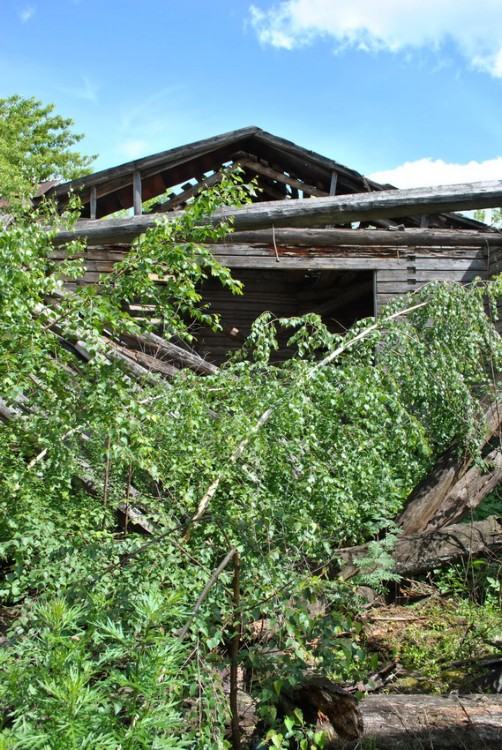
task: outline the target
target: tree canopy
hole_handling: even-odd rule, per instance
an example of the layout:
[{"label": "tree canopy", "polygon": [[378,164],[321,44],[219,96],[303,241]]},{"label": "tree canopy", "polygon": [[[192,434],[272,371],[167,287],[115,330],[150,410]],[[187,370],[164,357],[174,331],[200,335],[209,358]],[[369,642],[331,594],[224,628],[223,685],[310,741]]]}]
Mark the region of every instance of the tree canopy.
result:
[{"label": "tree canopy", "polygon": [[55,108],[53,104],[45,105],[35,98],[23,98],[17,94],[0,100],[0,198],[9,199],[16,197],[24,198],[31,195],[38,184],[48,180],[61,178],[65,180],[71,180],[89,172],[89,167],[95,157],[84,156],[73,148],[84,136],[73,132],[73,120],[54,113]]}]

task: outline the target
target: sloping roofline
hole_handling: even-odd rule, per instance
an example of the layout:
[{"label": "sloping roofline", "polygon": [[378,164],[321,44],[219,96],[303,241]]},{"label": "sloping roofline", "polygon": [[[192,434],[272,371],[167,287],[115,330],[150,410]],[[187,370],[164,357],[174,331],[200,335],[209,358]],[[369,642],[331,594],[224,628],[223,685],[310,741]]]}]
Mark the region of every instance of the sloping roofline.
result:
[{"label": "sloping roofline", "polygon": [[[249,126],[127,162],[50,188],[45,194],[56,199],[63,208],[70,192],[78,193],[83,205],[82,217],[101,218],[122,209],[127,209],[140,202],[162,195],[167,190],[183,185],[187,196],[197,193],[198,183],[202,186],[208,173],[218,172],[225,163],[244,164],[246,179],[255,176],[254,168],[258,171],[261,182],[263,200],[310,195],[325,196],[396,189],[391,185],[380,184],[329,158],[272,134],[256,126]],[[447,222],[452,227],[479,228],[484,225],[467,218],[453,214],[443,214],[439,223]],[[175,208],[183,204],[178,199]],[[294,188],[287,186],[289,179]],[[418,225],[415,218],[410,224]]]}]

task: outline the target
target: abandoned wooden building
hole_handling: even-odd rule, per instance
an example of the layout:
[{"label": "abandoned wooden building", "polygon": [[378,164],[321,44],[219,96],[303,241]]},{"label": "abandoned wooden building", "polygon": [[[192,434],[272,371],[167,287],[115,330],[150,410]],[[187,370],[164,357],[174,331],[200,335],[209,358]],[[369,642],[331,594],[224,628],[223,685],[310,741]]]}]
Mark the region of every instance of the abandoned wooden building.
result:
[{"label": "abandoned wooden building", "polygon": [[[487,279],[502,269],[502,235],[481,223],[450,211],[501,205],[500,192],[490,190],[490,182],[473,197],[468,186],[457,186],[457,191],[398,190],[388,185],[381,185],[336,162],[255,127],[248,127],[104,170],[69,183],[51,186],[48,192],[64,209],[69,191],[78,193],[82,202],[82,217],[74,232],[89,238],[85,258],[86,273],[80,283],[97,283],[128,250],[131,240],[163,214],[180,210],[203,189],[218,182],[227,168],[240,165],[246,180],[256,179],[259,190],[255,205],[234,211],[234,231],[225,243],[212,246],[216,258],[244,282],[244,296],[234,297],[215,282],[205,284],[203,297],[221,317],[223,331],[199,330],[198,354],[216,364],[244,340],[254,319],[267,309],[277,316],[291,316],[311,312],[319,313],[332,331],[343,331],[360,318],[376,314],[393,296],[412,291],[433,279],[466,283],[477,277]],[[139,316],[148,314],[139,300],[130,310]],[[126,218],[113,218],[116,212],[128,211]],[[150,201],[148,214],[143,213],[143,202]],[[220,212],[220,216],[233,214],[230,209]],[[61,244],[71,235],[62,232]]]}]

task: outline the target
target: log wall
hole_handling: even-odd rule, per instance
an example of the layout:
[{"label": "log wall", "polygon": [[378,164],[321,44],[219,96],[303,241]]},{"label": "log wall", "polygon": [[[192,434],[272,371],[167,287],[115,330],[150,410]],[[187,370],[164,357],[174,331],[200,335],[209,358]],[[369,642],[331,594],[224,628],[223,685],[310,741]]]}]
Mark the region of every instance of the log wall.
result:
[{"label": "log wall", "polygon": [[[352,245],[326,246],[317,241],[307,244],[279,244],[270,240],[234,242],[230,236],[229,242],[213,246],[212,250],[219,261],[233,270],[235,276],[243,281],[245,289],[244,297],[234,297],[211,281],[205,287],[205,298],[222,317],[223,332],[218,335],[201,329],[200,353],[220,363],[228,351],[239,345],[249,332],[252,321],[263,311],[268,310],[278,317],[297,315],[310,311],[318,312],[333,331],[345,330],[357,319],[375,314],[396,296],[411,292],[431,281],[449,281],[467,283],[478,277],[485,279],[502,271],[502,247],[466,246]],[[85,275],[76,282],[69,282],[67,287],[98,283],[103,275],[111,272],[115,263],[124,258],[129,246],[125,244],[89,246],[83,255]],[[139,301],[132,311],[139,316],[149,314]],[[53,255],[55,261],[65,257],[64,248],[55,248]]]}]

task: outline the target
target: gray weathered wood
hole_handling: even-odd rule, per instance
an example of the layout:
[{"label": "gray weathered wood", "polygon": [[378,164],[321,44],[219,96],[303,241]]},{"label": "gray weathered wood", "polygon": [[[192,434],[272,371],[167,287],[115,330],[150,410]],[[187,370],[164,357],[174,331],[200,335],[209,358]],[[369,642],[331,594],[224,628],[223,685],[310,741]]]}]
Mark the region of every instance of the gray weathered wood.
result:
[{"label": "gray weathered wood", "polygon": [[259,174],[269,177],[284,185],[288,185],[310,195],[320,197],[327,196],[326,192],[319,189],[314,186],[296,179],[279,171],[267,166],[245,154],[237,155],[236,163],[244,167],[247,167]]},{"label": "gray weathered wood", "polygon": [[327,742],[324,748],[343,748],[353,750],[357,748],[373,747],[379,750],[463,750],[500,750],[502,734],[502,695],[452,695],[448,696],[430,695],[390,695],[369,695],[359,704],[365,728],[363,739],[350,743],[334,739]]},{"label": "gray weathered wood", "polygon": [[[393,571],[402,576],[414,576],[427,572],[447,563],[453,563],[481,556],[491,550],[495,551],[502,548],[502,519],[492,516],[484,520],[467,524],[462,523],[449,525],[442,528],[432,529],[416,534],[410,534],[399,537],[392,551],[392,557],[395,563]],[[368,555],[368,544],[340,550],[337,554],[341,568],[341,576],[346,580],[354,576],[360,569],[359,561]]]},{"label": "gray weathered wood", "polygon": [[133,174],[133,201],[134,215],[138,216],[142,214],[142,188],[141,175],[139,171],[135,170]]},{"label": "gray weathered wood", "polygon": [[[397,519],[397,523],[402,529],[404,534],[417,533],[430,527],[433,522],[436,527],[447,524],[452,518],[456,519],[462,516],[452,514],[447,508],[458,508],[457,498],[459,493],[467,498],[466,487],[470,488],[480,503],[489,490],[488,477],[477,467],[472,467],[472,458],[458,458],[456,446],[451,446],[437,461],[433,469],[414,489],[408,498],[404,507]],[[502,419],[500,400],[496,395],[491,404],[487,406],[483,416],[485,427],[484,437],[479,446],[480,451],[488,440],[499,431]],[[494,450],[490,457],[492,464],[492,473],[499,473],[501,464],[500,452]],[[485,480],[478,480],[483,475]],[[484,487],[485,495],[481,495]]]},{"label": "gray weathered wood", "polygon": [[92,186],[90,189],[90,219],[93,220],[97,218],[97,212],[96,214],[97,206],[97,194],[96,187]]},{"label": "gray weathered wood", "polygon": [[[276,227],[303,227],[315,224],[346,224],[351,222],[400,216],[420,216],[425,212],[430,213],[496,207],[502,203],[502,181],[491,181],[438,187],[400,190],[388,190],[303,200],[276,201],[262,202],[239,208],[227,207],[216,211],[205,223],[215,223],[231,219],[236,230],[246,230]],[[57,245],[78,237],[86,237],[92,242],[110,242],[131,239],[155,224],[158,218],[150,216],[136,216],[131,218],[99,221],[83,220],[76,223],[73,230],[60,231],[54,240]]]},{"label": "gray weathered wood", "polygon": [[164,358],[179,363],[181,366],[190,368],[202,374],[214,374],[218,372],[218,368],[214,365],[204,360],[196,354],[189,352],[150,332],[145,332],[139,335],[129,333],[122,336],[122,339],[127,342],[132,341],[143,348],[147,346],[147,351],[150,353],[154,352],[159,358]]},{"label": "gray weathered wood", "polygon": [[502,247],[502,233],[488,230],[484,231],[451,229],[433,229],[409,228],[397,230],[389,229],[356,229],[326,228],[320,229],[298,228],[279,228],[273,231],[265,229],[246,231],[235,231],[228,238],[231,243],[260,244],[269,245],[275,240],[278,245],[286,245],[320,247],[329,247],[342,245],[371,246],[391,246],[448,247],[479,247],[487,251],[487,247]]}]

